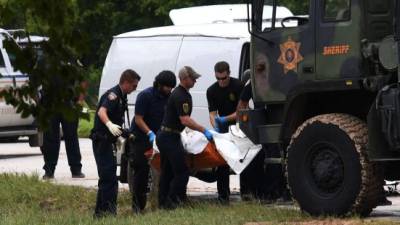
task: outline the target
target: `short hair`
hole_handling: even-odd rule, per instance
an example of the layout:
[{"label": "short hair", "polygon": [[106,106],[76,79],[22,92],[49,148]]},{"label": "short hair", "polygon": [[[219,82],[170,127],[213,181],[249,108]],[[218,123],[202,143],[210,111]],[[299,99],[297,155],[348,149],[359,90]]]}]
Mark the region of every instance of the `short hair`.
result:
[{"label": "short hair", "polygon": [[135,80],[140,81],[141,78],[134,70],[128,69],[126,70],[121,74],[119,84],[124,84],[122,83],[127,82],[131,83],[135,81]]},{"label": "short hair", "polygon": [[181,68],[178,75],[179,79],[181,80],[187,77],[190,77],[194,79],[198,79],[201,75],[196,72],[192,67],[188,66],[185,66]]},{"label": "short hair", "polygon": [[214,71],[219,73],[228,72],[228,74],[230,73],[230,69],[229,64],[225,61],[220,61],[216,63],[214,67]]},{"label": "short hair", "polygon": [[157,88],[160,86],[165,86],[173,88],[176,86],[176,78],[175,74],[171,71],[167,70],[163,70],[156,76],[154,81],[153,83],[153,87]]}]

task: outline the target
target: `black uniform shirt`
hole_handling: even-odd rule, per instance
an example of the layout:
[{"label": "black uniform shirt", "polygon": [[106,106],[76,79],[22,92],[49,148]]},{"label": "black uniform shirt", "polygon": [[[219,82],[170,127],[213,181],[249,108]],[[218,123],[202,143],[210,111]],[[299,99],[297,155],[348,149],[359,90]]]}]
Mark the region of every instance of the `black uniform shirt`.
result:
[{"label": "black uniform shirt", "polygon": [[[165,108],[168,98],[169,97],[160,93],[160,91],[153,87],[149,87],[139,93],[136,100],[135,107],[135,115],[139,115],[143,116],[144,122],[148,125],[149,129],[156,133],[160,128],[161,124],[164,114]],[[137,136],[142,138],[147,136],[137,125],[133,119],[131,129]]]},{"label": "black uniform shirt", "polygon": [[103,134],[107,134],[111,135],[111,134],[105,125],[100,119],[97,113],[101,106],[107,108],[107,114],[111,122],[118,125],[122,126],[124,119],[124,113],[127,106],[127,94],[123,95],[121,88],[117,85],[107,91],[102,95],[98,104],[95,116],[93,132],[98,132]]},{"label": "black uniform shirt", "polygon": [[192,98],[189,92],[183,87],[180,85],[174,89],[169,98],[167,104],[165,113],[163,118],[162,125],[169,128],[181,131],[186,127],[181,123],[179,116],[185,116],[187,115],[190,116],[192,111]]},{"label": "black uniform shirt", "polygon": [[207,97],[209,112],[217,111],[219,116],[227,116],[235,112],[243,86],[242,82],[235,78],[231,77],[228,87],[220,87],[217,82],[216,82],[207,89]]}]

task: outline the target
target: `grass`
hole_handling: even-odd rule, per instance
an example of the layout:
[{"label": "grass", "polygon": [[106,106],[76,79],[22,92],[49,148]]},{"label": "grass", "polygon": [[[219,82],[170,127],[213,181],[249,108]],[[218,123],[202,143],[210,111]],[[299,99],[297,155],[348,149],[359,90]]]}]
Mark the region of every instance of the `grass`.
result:
[{"label": "grass", "polygon": [[[344,220],[329,218],[314,219],[296,210],[262,205],[254,202],[235,202],[228,206],[222,206],[202,200],[195,199],[192,207],[180,208],[173,211],[158,210],[148,211],[142,215],[132,215],[130,207],[130,194],[126,191],[119,194],[118,211],[118,216],[95,220],[92,217],[95,200],[96,190],[69,186],[57,185],[39,180],[38,176],[32,176],[9,174],[0,174],[0,224],[15,225],[38,224],[42,225],[49,224],[108,224],[114,225],[143,224],[181,225],[192,224],[244,224],[248,222],[266,222],[266,224],[377,224],[395,224],[389,221],[365,221],[358,218],[352,218]],[[346,221],[352,221],[355,223],[343,223]],[[298,221],[293,223],[289,221]]]}]

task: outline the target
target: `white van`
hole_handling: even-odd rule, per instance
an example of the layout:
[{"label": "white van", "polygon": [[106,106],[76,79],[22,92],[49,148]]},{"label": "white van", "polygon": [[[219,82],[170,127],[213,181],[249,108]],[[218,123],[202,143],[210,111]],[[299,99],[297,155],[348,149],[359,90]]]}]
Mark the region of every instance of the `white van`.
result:
[{"label": "white van", "polygon": [[[193,106],[192,117],[203,126],[210,127],[206,94],[207,88],[216,81],[214,73],[214,64],[219,61],[225,61],[229,63],[232,77],[240,78],[244,71],[249,68],[250,61],[249,56],[249,49],[250,36],[246,20],[247,18],[246,5],[225,5],[221,6],[206,6],[172,10],[170,14],[171,19],[176,25],[139,30],[118,35],[114,37],[105,62],[100,85],[99,97],[106,91],[118,83],[120,75],[125,69],[133,69],[142,77],[137,91],[128,96],[129,112],[132,118],[134,114],[134,106],[137,94],[142,90],[152,85],[155,76],[162,70],[172,70],[177,76],[179,69],[186,65],[190,66],[202,76],[190,91],[193,99]],[[280,6],[277,13],[283,17],[294,16],[289,10]],[[205,19],[210,12],[214,15],[219,15],[220,19],[209,15],[209,21]],[[271,8],[266,5],[267,11]],[[232,12],[241,12],[236,15]]]},{"label": "white van", "polygon": [[[6,104],[4,99],[0,98],[0,140],[15,141],[21,136],[30,136],[30,145],[38,145],[37,140],[33,141],[38,133],[34,120],[32,116],[26,118],[22,118],[20,114],[16,112],[16,109],[11,105]],[[6,30],[0,29],[0,90],[5,89],[9,87],[16,87],[21,86],[27,84],[28,80],[29,79],[27,75],[23,74],[19,71],[14,71],[13,63],[14,55],[7,53],[6,49],[3,46],[3,40],[11,37]]]}]

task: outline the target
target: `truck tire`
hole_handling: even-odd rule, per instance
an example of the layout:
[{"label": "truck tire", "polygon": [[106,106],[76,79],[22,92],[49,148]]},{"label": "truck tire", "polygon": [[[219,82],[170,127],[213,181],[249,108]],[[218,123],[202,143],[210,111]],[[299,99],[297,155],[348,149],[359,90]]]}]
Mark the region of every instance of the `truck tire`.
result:
[{"label": "truck tire", "polygon": [[376,165],[368,160],[366,149],[368,138],[367,128],[366,123],[353,116],[345,114],[324,114],[312,118],[304,122],[296,131],[293,135],[289,146],[287,150],[287,158],[286,167],[288,184],[294,199],[296,200],[302,210],[314,215],[344,215],[351,213],[367,216],[377,204],[379,199],[382,181],[383,177],[379,175],[378,169]]}]

